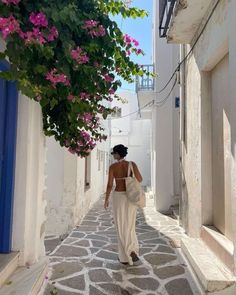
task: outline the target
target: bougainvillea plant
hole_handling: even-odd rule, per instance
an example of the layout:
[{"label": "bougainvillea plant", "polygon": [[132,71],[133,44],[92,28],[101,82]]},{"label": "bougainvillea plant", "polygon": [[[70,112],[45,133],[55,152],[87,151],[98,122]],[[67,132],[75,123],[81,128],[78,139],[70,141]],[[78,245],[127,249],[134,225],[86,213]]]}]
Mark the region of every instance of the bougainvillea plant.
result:
[{"label": "bougainvillea plant", "polygon": [[97,141],[105,140],[104,130],[101,126],[101,118],[105,118],[113,111],[108,105],[121,83],[117,78],[118,75],[128,82],[132,82],[135,75],[143,75],[144,71],[130,59],[130,53],[143,54],[137,41],[126,34],[122,33],[117,24],[111,19],[111,14],[115,15],[121,13],[123,17],[142,17],[146,15],[145,11],[134,8],[127,8],[122,1],[108,0],[43,0],[39,1],[17,0],[0,0],[0,33],[5,42],[6,48],[1,54],[1,59],[7,58],[11,67],[9,71],[0,73],[1,78],[17,81],[18,88],[22,93],[38,102],[42,109],[44,134],[48,136],[54,136],[61,146],[67,147],[69,151],[82,157],[87,155],[95,146]]}]

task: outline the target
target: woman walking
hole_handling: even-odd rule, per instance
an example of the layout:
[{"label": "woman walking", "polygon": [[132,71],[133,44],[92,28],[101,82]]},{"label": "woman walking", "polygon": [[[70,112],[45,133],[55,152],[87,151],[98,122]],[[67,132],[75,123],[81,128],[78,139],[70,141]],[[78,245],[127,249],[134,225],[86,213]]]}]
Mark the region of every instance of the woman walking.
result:
[{"label": "woman walking", "polygon": [[[128,175],[130,168],[130,162],[126,161],[125,158],[128,148],[121,144],[114,146],[112,153],[111,153],[117,162],[111,165],[109,169],[109,175],[108,180],[105,200],[104,204],[104,208],[107,209],[109,205],[109,198],[113,187],[113,183],[115,179],[115,188],[112,194],[112,203],[113,217],[117,233],[118,243],[118,251],[119,261],[124,264],[133,265],[133,262],[139,261],[138,255],[139,251],[139,247],[137,238],[135,230],[137,206],[130,202],[127,197],[126,192],[125,179]],[[142,177],[137,166],[134,162],[131,162],[136,179],[140,182],[142,181]]]}]

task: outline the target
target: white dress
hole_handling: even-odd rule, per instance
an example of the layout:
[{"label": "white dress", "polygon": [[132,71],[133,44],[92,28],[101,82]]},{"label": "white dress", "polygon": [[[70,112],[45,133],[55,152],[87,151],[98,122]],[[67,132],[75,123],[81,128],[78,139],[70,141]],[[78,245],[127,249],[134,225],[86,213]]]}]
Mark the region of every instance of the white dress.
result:
[{"label": "white dress", "polygon": [[137,236],[135,231],[136,219],[137,207],[129,201],[126,195],[126,192],[120,192],[114,191],[112,197],[112,201],[113,217],[117,232],[118,244],[118,253],[120,262],[127,262],[131,265],[133,265],[132,259],[130,256],[131,252],[135,252],[138,256],[139,252],[139,248]]}]

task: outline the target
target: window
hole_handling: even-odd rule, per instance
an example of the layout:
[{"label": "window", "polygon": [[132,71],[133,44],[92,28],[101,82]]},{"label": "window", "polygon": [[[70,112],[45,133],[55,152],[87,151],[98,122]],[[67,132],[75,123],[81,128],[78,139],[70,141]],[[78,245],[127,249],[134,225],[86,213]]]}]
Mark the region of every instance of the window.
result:
[{"label": "window", "polygon": [[102,170],[101,169],[101,153],[102,153],[99,149],[98,152],[98,171]]},{"label": "window", "polygon": [[88,190],[90,188],[91,182],[91,154],[85,158],[85,183],[84,181],[85,190]]}]

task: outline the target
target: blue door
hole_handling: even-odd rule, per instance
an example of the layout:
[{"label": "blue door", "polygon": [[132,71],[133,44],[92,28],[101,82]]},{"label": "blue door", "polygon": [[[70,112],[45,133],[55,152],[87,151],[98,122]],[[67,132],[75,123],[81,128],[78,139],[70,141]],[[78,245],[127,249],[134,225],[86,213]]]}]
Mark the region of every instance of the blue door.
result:
[{"label": "blue door", "polygon": [[[0,79],[0,253],[8,253],[11,251],[12,229],[12,222],[14,194],[14,183],[15,161],[16,139],[17,115],[17,110],[18,94],[15,82],[7,81]],[[0,61],[0,71],[4,71],[8,69],[8,64],[4,61]]]}]

